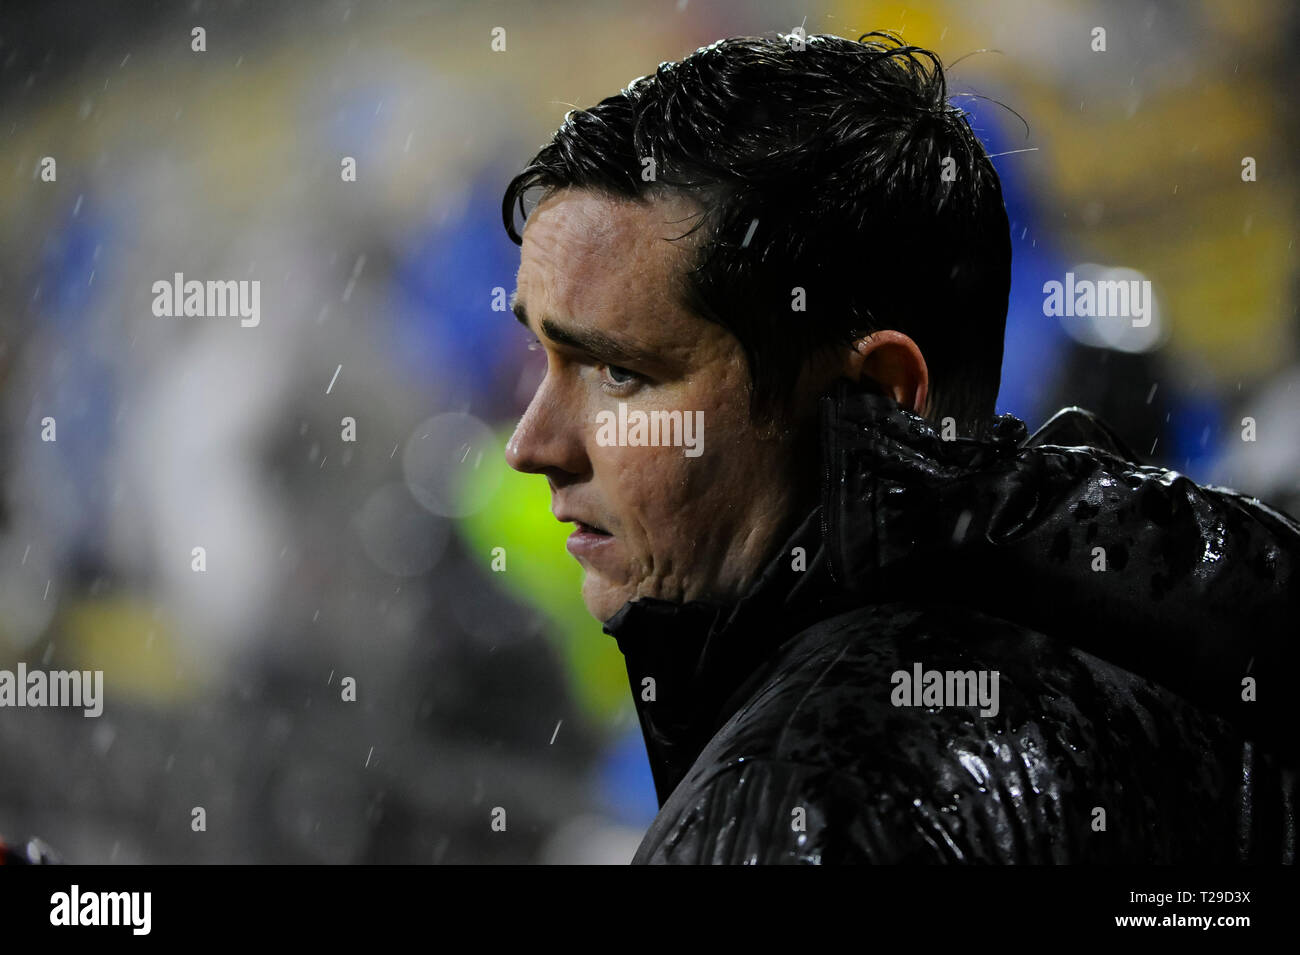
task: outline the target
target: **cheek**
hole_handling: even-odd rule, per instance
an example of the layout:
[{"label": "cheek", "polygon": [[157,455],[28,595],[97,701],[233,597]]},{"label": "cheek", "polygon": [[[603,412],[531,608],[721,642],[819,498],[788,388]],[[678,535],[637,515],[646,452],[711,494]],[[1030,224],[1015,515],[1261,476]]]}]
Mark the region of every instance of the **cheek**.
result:
[{"label": "cheek", "polygon": [[682,511],[692,515],[699,540],[711,539],[714,533],[726,539],[749,537],[771,520],[779,519],[792,490],[794,460],[789,446],[778,442],[760,439],[748,418],[748,410],[728,406],[718,408],[710,419],[715,424],[712,431],[706,430],[705,453],[697,459],[688,460],[682,470]]},{"label": "cheek", "polygon": [[695,462],[684,459],[681,448],[627,447],[595,447],[590,450],[603,498],[618,519],[622,535],[630,541],[652,540],[660,536],[658,529],[673,522],[677,514],[693,505],[697,489],[691,475]]},{"label": "cheek", "polygon": [[626,555],[633,565],[680,569],[721,560],[740,529],[749,525],[750,506],[764,506],[752,492],[767,470],[763,467],[746,469],[733,465],[723,457],[710,455],[707,443],[705,454],[698,458],[686,458],[681,448],[610,447],[596,449],[603,457],[596,465],[596,474],[603,474],[604,501],[613,509]]}]

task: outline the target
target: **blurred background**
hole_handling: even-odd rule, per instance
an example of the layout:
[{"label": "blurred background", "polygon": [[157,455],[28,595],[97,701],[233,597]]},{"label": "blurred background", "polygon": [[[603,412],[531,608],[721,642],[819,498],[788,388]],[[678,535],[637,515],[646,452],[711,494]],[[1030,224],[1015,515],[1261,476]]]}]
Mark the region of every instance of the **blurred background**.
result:
[{"label": "blurred background", "polygon": [[[45,3],[0,12],[0,668],[103,669],[106,707],[98,720],[58,708],[0,710],[0,833],[12,843],[36,834],[73,862],[627,862],[657,807],[621,654],[585,611],[544,480],[508,471],[501,452],[543,369],[510,313],[493,309],[494,290],[513,291],[518,254],[499,221],[502,190],[573,106],[590,106],[645,72],[724,36],[791,31],[849,36],[883,28],[937,51],[1003,178],[1015,247],[1000,409],[1037,426],[1066,403],[1098,411],[1144,459],[1300,512],[1300,383],[1296,232],[1298,7],[1290,2],[702,2]],[[1116,271],[1152,282],[1157,308],[1150,327],[1043,316],[1043,283]],[[185,277],[261,281],[261,320],[154,317],[152,284]],[[506,832],[491,830],[493,807],[507,810]],[[341,179],[343,157],[356,160],[356,182]],[[192,28],[204,28],[206,51],[192,51]],[[1243,440],[1242,418],[1254,418],[1258,440]]]}]

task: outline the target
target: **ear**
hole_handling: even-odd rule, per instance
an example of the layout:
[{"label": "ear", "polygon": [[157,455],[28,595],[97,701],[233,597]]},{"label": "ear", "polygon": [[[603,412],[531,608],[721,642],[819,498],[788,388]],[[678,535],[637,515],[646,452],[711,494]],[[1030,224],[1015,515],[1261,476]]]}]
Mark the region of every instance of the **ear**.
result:
[{"label": "ear", "polygon": [[875,382],[884,394],[892,398],[901,406],[920,415],[925,415],[929,389],[928,368],[920,349],[909,336],[894,330],[881,330],[857,340],[845,360],[844,375],[854,381],[868,379]]}]

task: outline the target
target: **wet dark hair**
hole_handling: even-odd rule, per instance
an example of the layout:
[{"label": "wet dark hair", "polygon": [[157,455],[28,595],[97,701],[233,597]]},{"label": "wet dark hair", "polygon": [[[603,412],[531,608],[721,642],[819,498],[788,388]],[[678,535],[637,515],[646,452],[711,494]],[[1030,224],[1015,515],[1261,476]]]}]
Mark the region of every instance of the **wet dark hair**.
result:
[{"label": "wet dark hair", "polygon": [[[571,187],[642,201],[685,192],[700,208],[691,260],[679,278],[679,294],[688,310],[729,330],[743,346],[752,380],[751,412],[756,419],[775,420],[787,406],[804,363],[822,350],[842,346],[869,332],[892,327],[914,339],[925,357],[930,375],[929,420],[953,416],[961,434],[981,433],[992,416],[999,386],[1010,279],[1010,234],[998,175],[961,109],[950,104],[939,57],[888,33],[868,33],[857,41],[826,35],[729,38],[704,47],[677,62],[667,62],[591,108],[570,111],[552,137],[506,188],[502,215],[511,240],[523,244],[514,218],[526,219],[525,192],[541,186],[543,196]],[[797,287],[805,291],[805,311],[793,310]]]}]

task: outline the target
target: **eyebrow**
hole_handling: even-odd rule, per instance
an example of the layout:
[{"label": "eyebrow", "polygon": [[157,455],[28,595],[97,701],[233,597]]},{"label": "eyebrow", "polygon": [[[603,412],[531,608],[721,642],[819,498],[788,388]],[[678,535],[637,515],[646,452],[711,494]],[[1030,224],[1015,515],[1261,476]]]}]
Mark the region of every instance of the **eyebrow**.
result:
[{"label": "eyebrow", "polygon": [[[590,329],[567,327],[551,319],[541,319],[540,329],[552,341],[584,352],[611,364],[633,363],[654,364],[660,361],[661,357],[653,352],[622,341],[598,331]],[[531,328],[528,313],[516,293],[511,296],[510,306],[518,321],[527,328]]]}]

